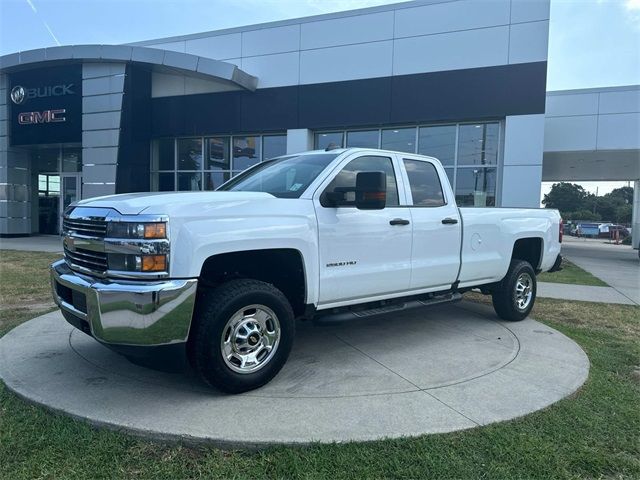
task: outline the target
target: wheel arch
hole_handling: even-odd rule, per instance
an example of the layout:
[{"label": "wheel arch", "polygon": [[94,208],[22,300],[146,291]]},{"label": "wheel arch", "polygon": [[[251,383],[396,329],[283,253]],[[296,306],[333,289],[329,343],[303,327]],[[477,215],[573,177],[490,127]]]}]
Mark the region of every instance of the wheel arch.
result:
[{"label": "wheel arch", "polygon": [[287,297],[296,316],[304,315],[307,298],[307,290],[305,266],[302,252],[293,248],[274,248],[237,251],[217,254],[209,257],[204,261],[199,276],[200,282],[203,287],[214,287],[232,279],[249,278],[272,284],[277,288]]},{"label": "wheel arch", "polygon": [[540,267],[543,257],[543,252],[544,242],[542,237],[526,237],[524,238],[520,238],[515,241],[512,251],[511,260],[517,259],[527,261],[537,273],[540,271]]}]

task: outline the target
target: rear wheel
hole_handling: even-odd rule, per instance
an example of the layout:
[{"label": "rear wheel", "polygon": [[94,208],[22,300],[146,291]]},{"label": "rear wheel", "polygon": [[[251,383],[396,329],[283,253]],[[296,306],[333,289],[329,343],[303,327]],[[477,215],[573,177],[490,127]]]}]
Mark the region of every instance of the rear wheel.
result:
[{"label": "rear wheel", "polygon": [[505,320],[512,321],[520,321],[527,317],[534,305],[537,291],[537,286],[535,273],[531,265],[527,262],[522,260],[515,259],[511,261],[509,269],[505,277],[492,292],[493,305],[496,312],[499,317]]},{"label": "rear wheel", "polygon": [[280,370],[288,358],[295,333],[294,315],[287,299],[278,289],[267,283],[254,280],[233,280],[213,290],[201,293],[194,317],[194,328],[188,346],[191,363],[205,382],[221,390],[231,393],[239,393],[257,388],[269,382]]}]

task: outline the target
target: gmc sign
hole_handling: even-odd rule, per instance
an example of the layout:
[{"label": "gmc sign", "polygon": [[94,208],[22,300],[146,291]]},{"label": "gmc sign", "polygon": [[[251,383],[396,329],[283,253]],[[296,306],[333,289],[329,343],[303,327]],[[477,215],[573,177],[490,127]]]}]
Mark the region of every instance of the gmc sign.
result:
[{"label": "gmc sign", "polygon": [[18,114],[18,123],[21,125],[40,124],[49,123],[65,122],[67,118],[63,115],[66,113],[66,109],[56,109],[52,110],[47,110],[40,112],[37,111],[33,112],[22,112]]},{"label": "gmc sign", "polygon": [[7,91],[7,102],[10,109],[10,137],[11,145],[28,145],[70,143],[80,143],[82,139],[82,66],[77,64],[30,69],[9,74],[9,87]]}]

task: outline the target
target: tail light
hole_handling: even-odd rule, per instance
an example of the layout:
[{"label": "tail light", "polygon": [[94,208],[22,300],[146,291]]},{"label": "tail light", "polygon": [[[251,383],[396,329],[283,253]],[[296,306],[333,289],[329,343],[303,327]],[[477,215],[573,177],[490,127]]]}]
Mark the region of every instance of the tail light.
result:
[{"label": "tail light", "polygon": [[563,237],[563,220],[561,217],[559,224],[559,243],[562,243]]}]

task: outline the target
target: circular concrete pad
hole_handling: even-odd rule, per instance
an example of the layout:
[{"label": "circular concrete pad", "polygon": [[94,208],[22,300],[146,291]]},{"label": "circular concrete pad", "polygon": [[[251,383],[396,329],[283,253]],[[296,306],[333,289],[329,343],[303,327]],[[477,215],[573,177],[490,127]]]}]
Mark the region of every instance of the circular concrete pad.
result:
[{"label": "circular concrete pad", "polygon": [[587,378],[590,363],[581,348],[566,336],[531,319],[516,323],[498,321],[491,308],[464,302],[457,304],[356,321],[336,326],[317,326],[300,322],[293,352],[281,373],[266,387],[241,395],[224,395],[201,384],[192,374],[172,374],[138,367],[67,324],[57,312],[28,321],[0,339],[0,376],[9,388],[30,401],[99,424],[153,437],[215,442],[229,446],[254,446],[271,443],[339,442],[368,440],[454,431],[518,417],[547,406],[577,390]]}]

